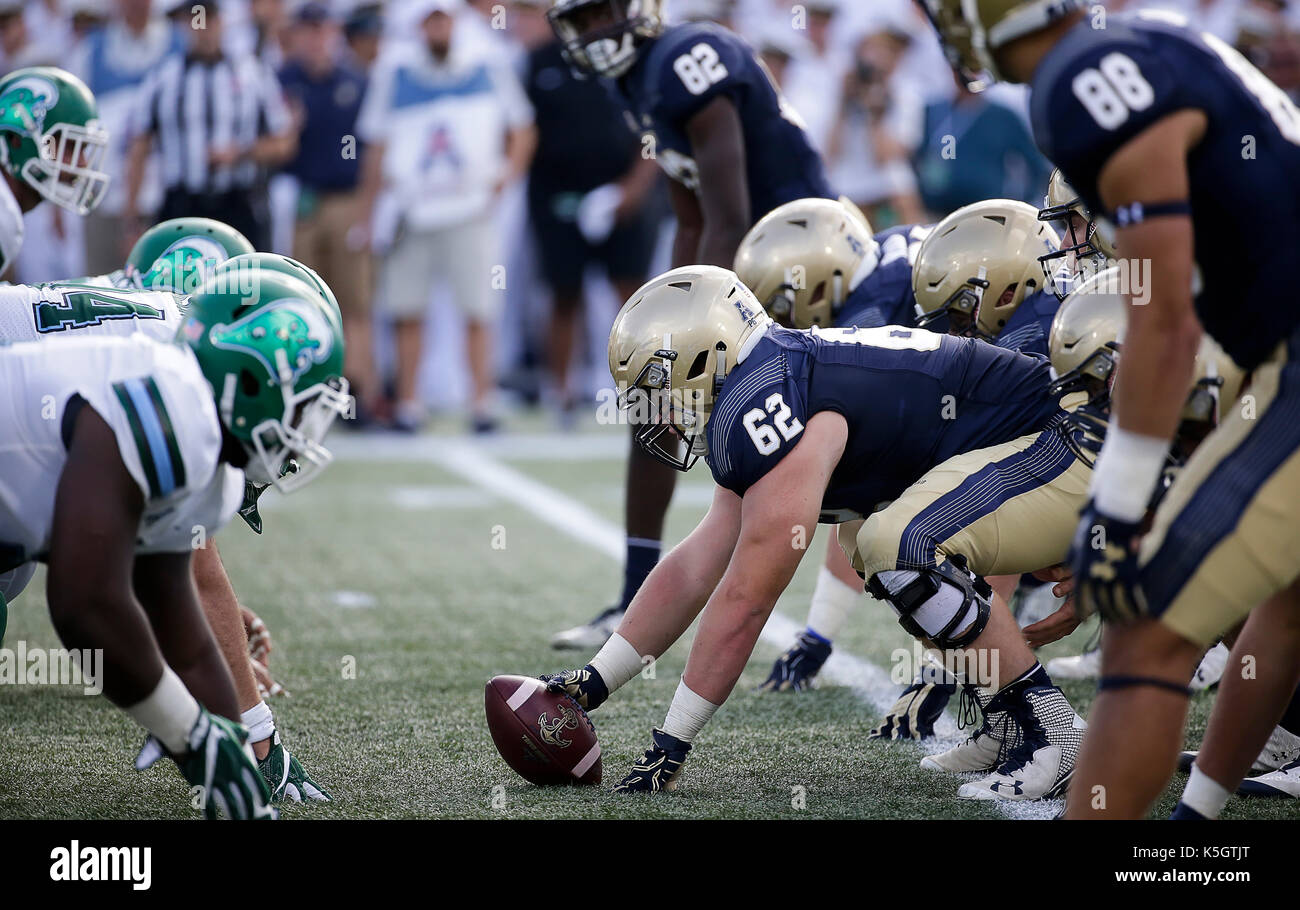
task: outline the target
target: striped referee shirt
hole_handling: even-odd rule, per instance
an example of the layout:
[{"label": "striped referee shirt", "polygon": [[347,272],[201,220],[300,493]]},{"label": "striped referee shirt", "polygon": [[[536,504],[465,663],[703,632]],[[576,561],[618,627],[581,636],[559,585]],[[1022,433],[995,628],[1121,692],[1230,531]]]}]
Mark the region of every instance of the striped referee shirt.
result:
[{"label": "striped referee shirt", "polygon": [[264,61],[250,54],[206,60],[180,52],[163,60],[143,82],[132,135],[154,134],[160,156],[163,186],[167,190],[181,189],[198,195],[250,189],[259,179],[258,165],[250,160],[215,168],[209,165],[210,150],[232,146],[245,150],[262,137],[286,132],[291,126],[291,118],[274,73]]}]

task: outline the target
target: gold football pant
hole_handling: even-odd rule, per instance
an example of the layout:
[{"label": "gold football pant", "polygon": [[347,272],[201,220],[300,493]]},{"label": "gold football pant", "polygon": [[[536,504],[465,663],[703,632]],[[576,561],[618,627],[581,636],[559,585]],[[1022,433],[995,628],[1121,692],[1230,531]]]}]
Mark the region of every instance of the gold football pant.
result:
[{"label": "gold football pant", "polygon": [[868,579],[880,571],[930,568],[956,554],[966,556],[970,570],[982,576],[1010,575],[1038,570],[1064,561],[1086,497],[1092,471],[1063,440],[1064,427],[1059,426],[998,445],[954,456],[930,470],[890,505],[862,521],[841,526],[840,540],[854,567]]},{"label": "gold football pant", "polygon": [[1292,583],[1300,573],[1300,333],[1296,334],[1255,371],[1249,389],[1235,404],[1225,405],[1223,422],[1198,446],[1158,508],[1152,528],[1141,543],[1141,585],[1150,612],[1175,632],[1197,645],[1208,645],[1246,616],[1257,605]]}]

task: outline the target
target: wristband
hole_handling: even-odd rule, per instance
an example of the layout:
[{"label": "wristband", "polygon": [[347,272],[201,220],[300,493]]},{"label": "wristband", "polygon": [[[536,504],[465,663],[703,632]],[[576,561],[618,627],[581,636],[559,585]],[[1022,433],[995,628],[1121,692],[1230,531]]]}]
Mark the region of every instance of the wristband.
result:
[{"label": "wristband", "polygon": [[1168,450],[1168,441],[1127,431],[1114,424],[1108,430],[1105,442],[1096,463],[1091,487],[1093,501],[1098,511],[1103,515],[1134,523],[1141,521],[1166,461]]}]

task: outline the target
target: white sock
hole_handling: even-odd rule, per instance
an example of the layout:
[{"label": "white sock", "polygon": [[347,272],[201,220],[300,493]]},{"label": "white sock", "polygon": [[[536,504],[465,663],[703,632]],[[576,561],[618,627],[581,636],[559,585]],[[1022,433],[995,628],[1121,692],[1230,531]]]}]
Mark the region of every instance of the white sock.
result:
[{"label": "white sock", "polygon": [[178,755],[186,753],[189,749],[188,737],[199,716],[200,706],[171,668],[164,665],[162,677],[151,694],[141,701],[123,710],[158,739],[172,753]]},{"label": "white sock", "polygon": [[1190,776],[1180,801],[1208,819],[1216,819],[1220,814],[1230,795],[1229,791],[1202,772],[1197,765],[1193,764]]},{"label": "white sock", "polygon": [[641,672],[643,665],[641,656],[633,646],[618,633],[614,633],[590,662],[591,666],[599,673],[610,694]]},{"label": "white sock", "polygon": [[241,722],[249,729],[249,742],[258,742],[272,738],[275,732],[275,726],[271,710],[264,700],[257,705],[241,714]]},{"label": "white sock", "polygon": [[865,596],[861,586],[849,586],[823,565],[819,572],[812,598],[807,623],[809,630],[828,641],[833,641],[841,632],[851,611]]},{"label": "white sock", "polygon": [[708,701],[690,689],[682,679],[678,686],[661,729],[669,735],[686,742],[691,742],[717,710],[718,706]]}]

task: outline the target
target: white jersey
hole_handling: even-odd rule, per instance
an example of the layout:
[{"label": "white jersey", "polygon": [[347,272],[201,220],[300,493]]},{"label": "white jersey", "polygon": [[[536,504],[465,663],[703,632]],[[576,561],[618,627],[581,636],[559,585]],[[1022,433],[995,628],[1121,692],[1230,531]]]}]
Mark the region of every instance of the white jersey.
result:
[{"label": "white jersey", "polygon": [[137,536],[137,554],[187,552],[223,527],[241,504],[244,488],[243,472],[219,462],[222,438],[215,402],[191,350],[181,345],[160,343],[138,334],[128,337],[72,337],[61,343],[27,343],[0,347],[0,457],[0,573],[48,554],[56,491],[66,460],[66,435],[73,427],[67,408],[91,407],[112,429],[123,461],[146,501]]},{"label": "white jersey", "polygon": [[107,277],[76,282],[59,282],[37,286],[15,285],[0,287],[0,343],[15,343],[53,338],[71,338],[93,335],[130,335],[138,332],[156,340],[169,342],[175,338],[183,314],[178,296],[164,291],[120,290],[107,285]]},{"label": "white jersey", "polygon": [[24,226],[22,211],[6,180],[0,175],[0,278],[4,277],[16,260],[23,244]]}]

